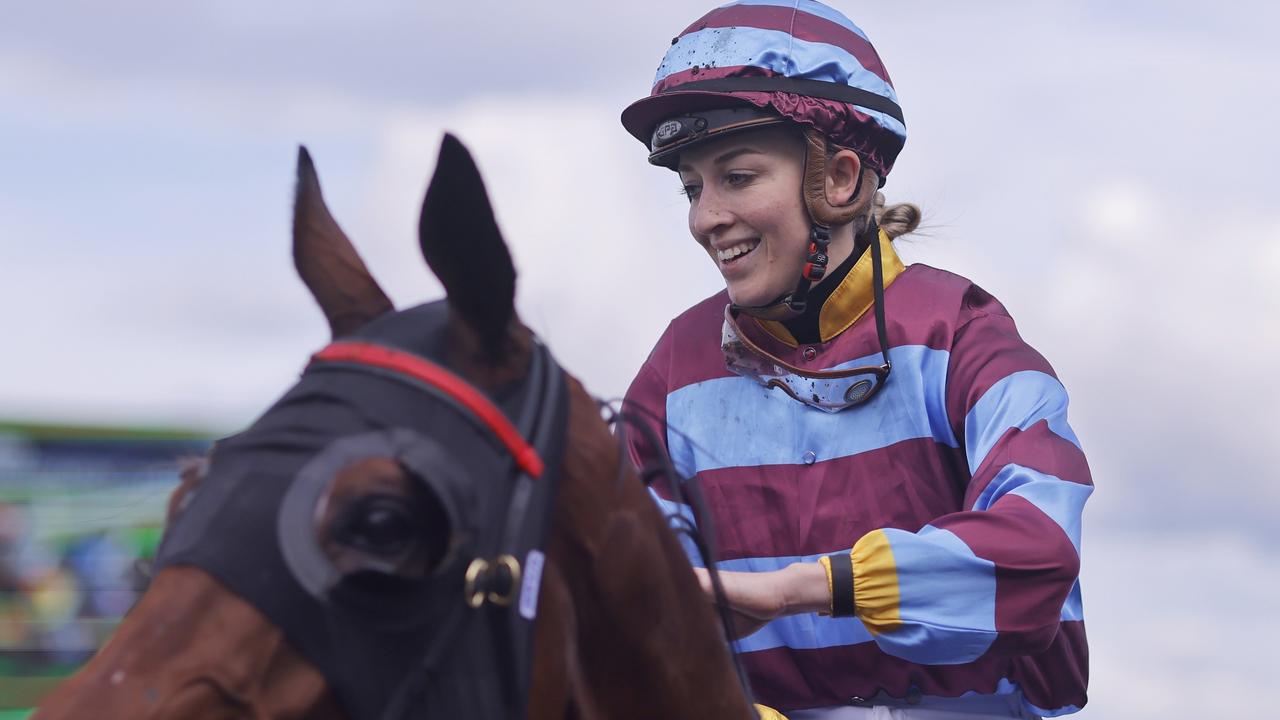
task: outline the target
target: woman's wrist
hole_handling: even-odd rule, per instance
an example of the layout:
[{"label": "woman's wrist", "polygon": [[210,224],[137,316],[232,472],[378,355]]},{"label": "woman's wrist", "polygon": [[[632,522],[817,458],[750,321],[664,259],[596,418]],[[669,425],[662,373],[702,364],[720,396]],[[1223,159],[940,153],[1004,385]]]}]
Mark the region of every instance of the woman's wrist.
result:
[{"label": "woman's wrist", "polygon": [[797,562],[784,568],[784,614],[788,615],[814,612],[830,613],[831,601],[826,570],[817,562]]}]

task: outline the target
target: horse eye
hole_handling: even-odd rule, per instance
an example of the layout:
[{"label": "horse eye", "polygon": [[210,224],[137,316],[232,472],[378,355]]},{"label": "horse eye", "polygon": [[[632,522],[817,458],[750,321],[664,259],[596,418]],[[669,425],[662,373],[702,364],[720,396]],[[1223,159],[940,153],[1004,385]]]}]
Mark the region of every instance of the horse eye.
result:
[{"label": "horse eye", "polygon": [[415,538],[417,531],[409,512],[400,499],[386,496],[373,496],[357,502],[344,515],[343,521],[338,526],[337,539],[343,543],[377,555],[394,556],[404,551]]}]

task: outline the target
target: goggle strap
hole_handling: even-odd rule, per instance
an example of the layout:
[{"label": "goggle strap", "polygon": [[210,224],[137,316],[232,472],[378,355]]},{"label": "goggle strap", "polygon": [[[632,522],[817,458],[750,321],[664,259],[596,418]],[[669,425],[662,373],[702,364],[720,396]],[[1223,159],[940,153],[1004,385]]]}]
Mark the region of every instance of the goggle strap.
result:
[{"label": "goggle strap", "polygon": [[890,366],[887,335],[884,293],[884,283],[882,263],[882,254],[880,242],[878,225],[873,214],[869,215],[868,232],[871,237],[872,267],[873,275],[874,310],[878,337],[884,361],[886,367]]}]

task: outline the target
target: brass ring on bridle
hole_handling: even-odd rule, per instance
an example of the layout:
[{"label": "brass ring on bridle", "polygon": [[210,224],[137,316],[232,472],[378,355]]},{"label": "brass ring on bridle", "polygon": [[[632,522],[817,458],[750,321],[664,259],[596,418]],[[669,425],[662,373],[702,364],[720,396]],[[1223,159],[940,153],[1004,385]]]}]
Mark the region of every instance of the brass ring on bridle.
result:
[{"label": "brass ring on bridle", "polygon": [[510,583],[506,593],[501,595],[494,591],[490,591],[487,596],[488,601],[495,605],[503,607],[509,606],[514,599],[520,586],[521,568],[518,560],[510,554],[502,554],[495,559],[495,566],[500,565],[506,567],[510,576]]},{"label": "brass ring on bridle", "polygon": [[483,605],[486,593],[484,589],[477,587],[479,579],[490,570],[490,563],[483,558],[475,558],[467,568],[464,579],[464,595],[467,605],[472,608],[478,608]]}]

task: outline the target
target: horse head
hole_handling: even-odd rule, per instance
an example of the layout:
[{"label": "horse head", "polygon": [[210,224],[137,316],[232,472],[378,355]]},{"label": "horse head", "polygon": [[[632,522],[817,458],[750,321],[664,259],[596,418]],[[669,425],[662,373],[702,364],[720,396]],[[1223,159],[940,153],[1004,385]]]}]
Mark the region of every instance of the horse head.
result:
[{"label": "horse head", "polygon": [[419,234],[424,259],[445,287],[447,299],[396,311],[325,206],[311,157],[299,151],[293,252],[298,270],[329,322],[334,342],[314,355],[298,382],[243,432],[218,442],[205,462],[189,467],[172,499],[156,577],[104,649],[48,699],[36,718],[185,718],[670,717],[749,717],[750,711],[715,619],[673,534],[631,470],[593,400],[522,323],[513,307],[516,274],[475,164],[461,143],[447,135],[423,205]]}]

